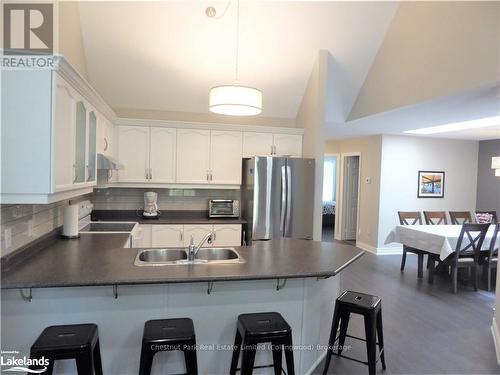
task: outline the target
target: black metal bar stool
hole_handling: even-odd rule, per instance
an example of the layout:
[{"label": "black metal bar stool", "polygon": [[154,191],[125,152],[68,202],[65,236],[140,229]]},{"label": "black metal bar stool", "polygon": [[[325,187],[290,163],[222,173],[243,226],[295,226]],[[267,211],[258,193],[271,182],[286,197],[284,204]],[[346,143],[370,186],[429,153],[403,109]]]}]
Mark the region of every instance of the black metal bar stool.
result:
[{"label": "black metal bar stool", "polygon": [[170,319],[150,320],[145,323],[142,344],[139,375],[150,375],[154,356],[157,352],[166,351],[183,351],[186,365],[187,374],[194,375],[198,373],[197,365],[196,346],[196,340],[193,322],[190,318],[178,318],[174,319]]},{"label": "black metal bar stool", "polygon": [[[87,375],[92,374],[103,375],[100,351],[98,332],[98,328],[96,324],[76,324],[74,325],[63,325],[46,327],[31,347],[30,358],[37,359],[44,357],[50,360],[45,374],[52,374],[55,360],[68,359],[75,359],[78,375]],[[30,369],[40,369],[40,366],[30,366]]]},{"label": "black metal bar stool", "polygon": [[295,375],[294,366],[292,340],[292,329],[281,315],[276,312],[267,312],[263,313],[258,313],[242,314],[238,316],[237,327],[230,371],[231,375],[236,374],[240,350],[243,350],[241,369],[241,375],[247,375],[252,374],[254,368],[266,367],[268,366],[254,366],[257,344],[270,342],[272,346],[274,374],[280,375],[282,371],[282,350],[284,349],[288,375]]},{"label": "black metal bar stool", "polygon": [[[331,360],[331,356],[335,354],[333,350],[335,342],[337,341],[337,332],[340,323],[340,333],[338,339],[338,349],[336,355],[351,360],[368,365],[370,375],[376,373],[376,366],[377,360],[376,356],[377,336],[378,334],[378,342],[380,359],[382,363],[382,369],[386,369],[384,353],[381,302],[379,297],[362,293],[349,291],[345,291],[338,297],[336,301],[332,324],[328,350],[323,374],[326,374]],[[342,355],[342,351],[346,337],[348,337],[366,342],[367,354],[368,361],[366,362],[350,357]],[[351,313],[363,315],[365,327],[365,339],[349,335],[347,333],[349,318]]]}]

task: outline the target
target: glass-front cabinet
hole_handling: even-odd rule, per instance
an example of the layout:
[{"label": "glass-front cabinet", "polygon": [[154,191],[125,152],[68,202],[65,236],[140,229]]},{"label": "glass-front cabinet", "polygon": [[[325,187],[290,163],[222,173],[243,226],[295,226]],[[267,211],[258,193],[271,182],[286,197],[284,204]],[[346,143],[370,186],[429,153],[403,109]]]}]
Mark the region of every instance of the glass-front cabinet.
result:
[{"label": "glass-front cabinet", "polygon": [[86,163],[87,129],[87,110],[85,105],[82,101],[78,101],[76,105],[75,140],[75,152],[74,175],[74,183],[82,183],[86,181]]},{"label": "glass-front cabinet", "polygon": [[88,134],[89,132],[88,143],[88,171],[87,182],[96,182],[96,158],[97,124],[97,120],[96,115],[94,110],[89,113]]}]

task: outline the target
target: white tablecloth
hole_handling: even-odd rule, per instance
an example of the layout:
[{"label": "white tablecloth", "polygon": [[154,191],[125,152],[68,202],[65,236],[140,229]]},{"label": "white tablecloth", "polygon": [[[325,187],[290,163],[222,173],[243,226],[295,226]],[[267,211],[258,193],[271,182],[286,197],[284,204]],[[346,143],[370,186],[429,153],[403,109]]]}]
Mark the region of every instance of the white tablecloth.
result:
[{"label": "white tablecloth", "polygon": [[[398,225],[391,231],[385,241],[385,244],[394,243],[400,243],[407,246],[439,255],[442,261],[455,251],[458,240],[462,227],[461,225]],[[482,246],[482,250],[488,250],[490,246],[495,226],[491,225],[488,231]],[[467,236],[465,236],[461,247],[466,246],[469,242]],[[500,234],[497,239],[495,248],[498,248],[500,243]]]}]

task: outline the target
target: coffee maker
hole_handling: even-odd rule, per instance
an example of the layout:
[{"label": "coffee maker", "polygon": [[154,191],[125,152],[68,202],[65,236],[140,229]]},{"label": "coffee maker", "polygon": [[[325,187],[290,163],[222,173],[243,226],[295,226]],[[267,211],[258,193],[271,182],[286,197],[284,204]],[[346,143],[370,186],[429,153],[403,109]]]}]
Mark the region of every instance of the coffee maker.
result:
[{"label": "coffee maker", "polygon": [[155,192],[145,192],[144,195],[144,207],[143,211],[142,216],[145,219],[155,219],[159,217],[161,213],[161,212],[158,208],[157,202],[158,194]]}]

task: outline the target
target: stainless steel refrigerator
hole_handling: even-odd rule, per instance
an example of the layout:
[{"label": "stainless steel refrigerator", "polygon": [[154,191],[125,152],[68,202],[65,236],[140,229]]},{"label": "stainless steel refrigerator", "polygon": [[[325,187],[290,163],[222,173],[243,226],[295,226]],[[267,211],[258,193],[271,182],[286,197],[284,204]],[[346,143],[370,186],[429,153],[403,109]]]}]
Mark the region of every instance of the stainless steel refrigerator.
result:
[{"label": "stainless steel refrigerator", "polygon": [[268,240],[280,237],[286,237],[302,239],[313,239],[313,224],[315,159],[276,157],[255,157],[243,160],[242,196],[241,203],[242,217],[247,220],[244,238],[247,244],[257,240]]}]

